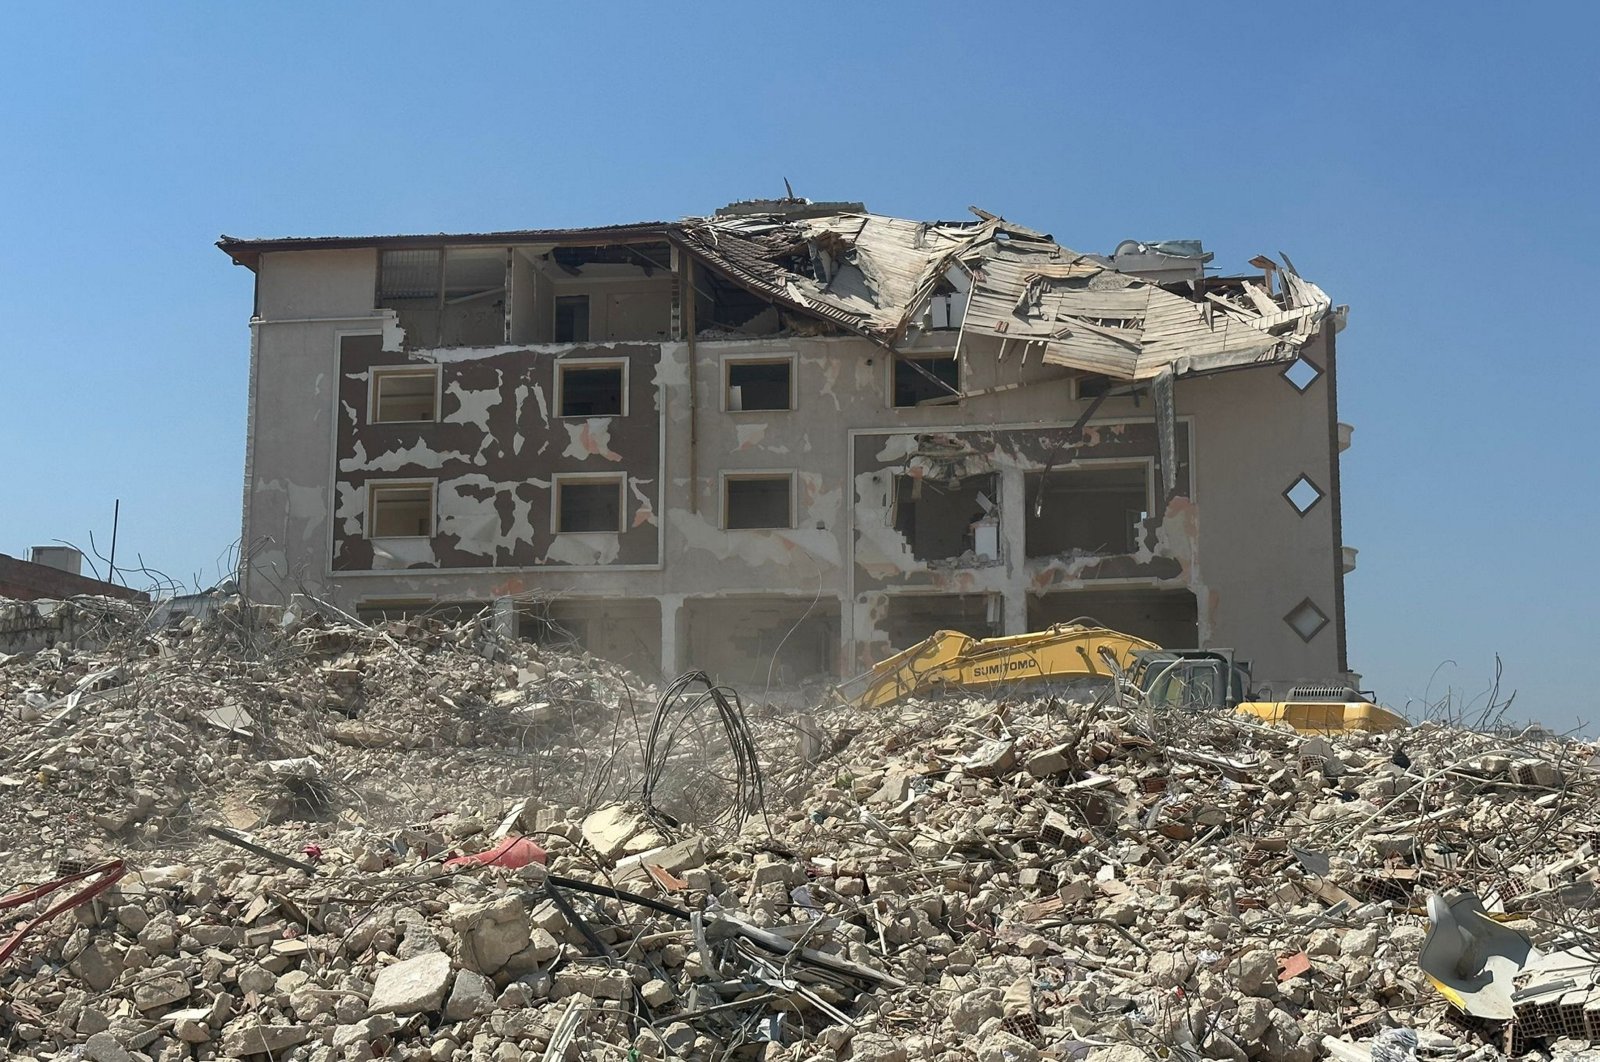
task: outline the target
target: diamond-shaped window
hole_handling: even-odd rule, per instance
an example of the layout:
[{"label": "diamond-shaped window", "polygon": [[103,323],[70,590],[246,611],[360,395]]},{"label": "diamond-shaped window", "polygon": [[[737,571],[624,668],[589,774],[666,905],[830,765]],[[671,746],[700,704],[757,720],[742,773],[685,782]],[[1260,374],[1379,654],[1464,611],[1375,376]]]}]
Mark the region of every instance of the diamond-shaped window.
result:
[{"label": "diamond-shaped window", "polygon": [[1325,613],[1308,598],[1300,603],[1284,617],[1284,621],[1307,643],[1313,640],[1330,621]]},{"label": "diamond-shaped window", "polygon": [[1303,393],[1322,375],[1322,369],[1306,358],[1302,357],[1297,359],[1285,368],[1282,375],[1296,390]]},{"label": "diamond-shaped window", "polygon": [[1312,482],[1308,477],[1301,475],[1284,491],[1283,496],[1302,516],[1311,510],[1323,497],[1323,491]]}]

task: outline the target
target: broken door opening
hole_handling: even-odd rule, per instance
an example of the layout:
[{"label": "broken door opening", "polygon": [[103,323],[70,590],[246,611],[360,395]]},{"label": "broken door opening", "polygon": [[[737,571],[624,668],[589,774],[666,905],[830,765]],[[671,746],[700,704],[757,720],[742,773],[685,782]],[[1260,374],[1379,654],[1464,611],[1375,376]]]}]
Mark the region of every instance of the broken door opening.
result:
[{"label": "broken door opening", "polygon": [[895,529],[905,537],[915,558],[926,561],[966,558],[977,561],[999,559],[998,476],[992,473],[939,483],[926,476],[903,474],[896,477]]},{"label": "broken door opening", "polygon": [[1197,599],[1192,591],[1141,589],[1137,590],[1101,590],[1061,591],[1030,597],[1028,604],[1028,630],[1042,630],[1052,625],[1088,617],[1108,628],[1149,640],[1165,648],[1193,648],[1199,645]]},{"label": "broken door opening", "polygon": [[553,336],[554,342],[561,343],[587,342],[590,334],[590,297],[586,294],[558,296],[554,299],[554,323]]},{"label": "broken door opening", "polygon": [[837,680],[841,609],[837,599],[766,597],[762,598],[702,598],[686,600],[683,607],[689,657],[682,665],[702,668],[718,681],[752,689],[793,688],[811,680]]},{"label": "broken door opening", "polygon": [[1025,549],[1027,557],[1043,557],[1071,553],[1101,555],[1136,553],[1142,525],[1150,513],[1150,467],[1146,464],[1105,467],[1078,466],[1025,475],[1026,493]]},{"label": "broken door opening", "polygon": [[993,594],[897,594],[888,597],[883,628],[891,646],[896,651],[905,649],[941,630],[953,630],[978,639],[999,636],[1002,632],[1002,598]]}]

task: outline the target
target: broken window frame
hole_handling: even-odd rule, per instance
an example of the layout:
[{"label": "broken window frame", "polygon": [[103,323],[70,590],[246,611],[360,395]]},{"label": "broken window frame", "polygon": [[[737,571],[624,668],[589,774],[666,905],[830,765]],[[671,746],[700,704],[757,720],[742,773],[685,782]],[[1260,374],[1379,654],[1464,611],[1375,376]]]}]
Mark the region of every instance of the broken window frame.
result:
[{"label": "broken window frame", "polygon": [[[394,480],[368,481],[366,485],[365,529],[368,540],[413,539],[431,539],[438,531],[437,481],[433,479]],[[378,510],[380,501],[385,494],[399,494],[405,492],[425,494],[428,505],[427,533],[417,534],[378,534]]]},{"label": "broken window frame", "polygon": [[[906,470],[893,474],[890,489],[890,525],[905,538],[906,546],[916,560],[924,564],[947,564],[959,561],[967,549],[927,556],[917,552],[916,513],[922,512],[920,495],[927,489],[937,493],[949,493],[950,489],[925,476],[919,478]],[[975,501],[983,515],[968,522],[961,528],[960,540],[965,548],[966,534],[985,518],[992,516],[997,530],[994,554],[979,553],[977,534],[973,531],[971,544],[972,564],[980,566],[1001,562],[1005,557],[1004,529],[1000,526],[1002,515],[1001,493],[1003,489],[1002,478],[998,470],[962,477],[962,482],[973,479],[990,481],[977,489],[977,494],[989,497],[991,505],[986,511]],[[902,498],[902,486],[911,485],[912,500]],[[913,507],[908,520],[905,507],[908,500]]]},{"label": "broken window frame", "polygon": [[[720,523],[722,531],[765,531],[794,529],[797,515],[797,502],[796,495],[797,477],[794,470],[766,469],[756,470],[722,471],[719,478],[720,514]],[[788,507],[787,522],[781,525],[731,527],[729,523],[730,507],[730,484],[737,482],[773,481],[786,480],[788,488]]]},{"label": "broken window frame", "polygon": [[[728,413],[763,413],[793,411],[797,408],[797,371],[798,359],[794,353],[779,354],[740,354],[723,356],[721,367],[722,411]],[[788,396],[787,405],[780,407],[744,408],[741,401],[740,408],[734,408],[731,401],[732,369],[739,365],[771,365],[784,364],[788,366]]]},{"label": "broken window frame", "polygon": [[[408,365],[404,366],[375,366],[369,371],[367,414],[367,423],[372,424],[415,424],[439,422],[441,406],[441,367],[437,365],[427,366]],[[381,416],[383,403],[383,385],[386,380],[425,377],[432,381],[432,406],[430,415],[424,418],[398,417],[385,417]]]},{"label": "broken window frame", "polygon": [[[1025,559],[1036,560],[1056,556],[1060,553],[1034,553],[1028,541],[1027,526],[1034,518],[1032,513],[1051,477],[1076,472],[1112,471],[1126,469],[1137,469],[1143,473],[1145,485],[1144,519],[1130,529],[1133,549],[1127,552],[1084,553],[1085,556],[1109,557],[1130,555],[1139,551],[1143,525],[1157,513],[1159,472],[1156,459],[1152,457],[1093,458],[1057,465],[1025,470],[1023,483],[1026,491],[1023,536],[1023,554]],[[1029,479],[1035,476],[1043,477],[1038,482],[1030,484]]]},{"label": "broken window frame", "polygon": [[[625,358],[567,358],[556,360],[554,368],[554,407],[557,419],[584,420],[590,419],[627,416],[629,403],[629,360]],[[565,377],[569,370],[590,370],[620,368],[620,399],[618,413],[565,413],[566,397]]]},{"label": "broken window frame", "polygon": [[[1119,380],[1103,374],[1087,372],[1079,372],[1072,377],[1072,399],[1079,401],[1107,397],[1120,385],[1131,385],[1132,381]],[[1087,391],[1084,386],[1085,382],[1092,382],[1090,387]]]},{"label": "broken window frame", "polygon": [[[915,409],[937,400],[940,405],[960,405],[965,400],[963,392],[965,369],[955,350],[947,352],[935,351],[903,352],[894,350],[891,357],[886,359],[888,376],[887,389],[888,406],[892,409]],[[903,404],[897,401],[897,385],[898,367],[903,362],[910,364],[918,375],[949,389],[947,394],[929,396],[910,403]],[[955,364],[955,381],[953,385],[937,378],[928,368],[914,363],[934,360],[947,360]]]},{"label": "broken window frame", "polygon": [[[620,534],[625,530],[627,517],[626,506],[626,473],[556,473],[552,475],[550,508],[552,533],[557,535],[578,534]],[[561,526],[563,511],[562,495],[565,488],[574,485],[586,486],[606,483],[614,483],[617,494],[617,525],[611,529],[565,529]]]}]

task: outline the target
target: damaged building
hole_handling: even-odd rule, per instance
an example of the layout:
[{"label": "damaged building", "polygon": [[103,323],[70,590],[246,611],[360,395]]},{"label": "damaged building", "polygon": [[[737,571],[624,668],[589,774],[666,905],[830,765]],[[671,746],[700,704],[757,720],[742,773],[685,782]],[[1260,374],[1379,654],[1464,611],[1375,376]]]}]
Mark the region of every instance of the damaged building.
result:
[{"label": "damaged building", "polygon": [[710,217],[594,228],[421,236],[221,239],[220,248],[255,274],[241,579],[250,598],[273,603],[306,591],[364,618],[489,603],[526,638],[567,637],[651,676],[697,666],[738,685],[785,686],[851,674],[941,628],[982,636],[1019,633],[1084,616],[1168,646],[1232,646],[1265,684],[1346,674],[1343,580],[1354,554],[1341,542],[1339,460],[1351,430],[1337,421],[1335,340],[1345,314],[1285,259],[1255,258],[1247,275],[1212,275],[1199,243],[1125,243],[1110,254],[1084,254],[983,210],[957,222],[916,222],[868,213],[861,204],[777,200],[733,204]]}]

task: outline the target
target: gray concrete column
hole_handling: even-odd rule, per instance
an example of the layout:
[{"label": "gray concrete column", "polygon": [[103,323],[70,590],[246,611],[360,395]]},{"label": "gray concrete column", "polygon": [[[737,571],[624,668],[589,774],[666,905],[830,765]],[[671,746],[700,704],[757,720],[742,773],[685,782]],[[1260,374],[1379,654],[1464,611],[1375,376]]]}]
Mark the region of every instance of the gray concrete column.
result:
[{"label": "gray concrete column", "polygon": [[1025,522],[1029,500],[1027,496],[1025,473],[1021,468],[1005,468],[1000,471],[1001,536],[1006,575],[1006,585],[1003,593],[1004,609],[1002,633],[1009,636],[1028,632]]},{"label": "gray concrete column", "polygon": [[668,594],[660,596],[661,671],[665,681],[669,682],[678,676],[680,671],[679,656],[679,634],[681,618],[680,613],[684,598],[683,594]]}]

